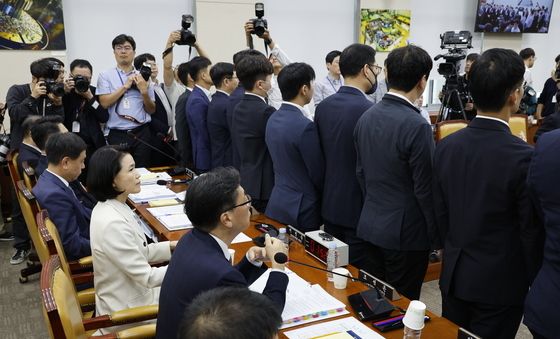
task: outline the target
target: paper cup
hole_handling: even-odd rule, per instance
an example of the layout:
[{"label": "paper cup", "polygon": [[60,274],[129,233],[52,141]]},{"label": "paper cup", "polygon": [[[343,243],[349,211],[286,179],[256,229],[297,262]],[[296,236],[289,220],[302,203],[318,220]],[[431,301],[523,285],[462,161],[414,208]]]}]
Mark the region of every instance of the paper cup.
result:
[{"label": "paper cup", "polygon": [[335,274],[333,274],[334,286],[337,289],[345,289],[347,285],[347,276],[352,276],[350,272],[347,269],[343,268],[337,268],[333,269],[333,272],[340,274],[345,275],[345,276],[342,276]]},{"label": "paper cup", "polygon": [[424,321],[426,306],[423,302],[416,300],[412,300],[409,305],[405,315],[402,321],[405,326],[411,329],[416,330],[422,330],[424,327]]},{"label": "paper cup", "polygon": [[228,250],[230,254],[230,261],[233,266],[235,262],[235,249],[228,249]]}]

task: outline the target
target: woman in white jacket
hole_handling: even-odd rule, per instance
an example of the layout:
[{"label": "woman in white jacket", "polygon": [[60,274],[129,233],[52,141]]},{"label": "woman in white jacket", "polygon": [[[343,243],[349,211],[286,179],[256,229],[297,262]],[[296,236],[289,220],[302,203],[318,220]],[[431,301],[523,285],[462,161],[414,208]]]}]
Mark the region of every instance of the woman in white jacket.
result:
[{"label": "woman in white jacket", "polygon": [[107,145],[93,154],[88,173],[88,188],[98,201],[92,212],[90,227],[90,240],[93,258],[96,314],[101,315],[127,308],[157,304],[159,299],[159,289],[168,266],[152,267],[151,263],[168,261],[177,242],[148,243],[140,219],[126,203],[128,194],[140,192],[140,177],[135,168],[134,158],[129,154]]}]

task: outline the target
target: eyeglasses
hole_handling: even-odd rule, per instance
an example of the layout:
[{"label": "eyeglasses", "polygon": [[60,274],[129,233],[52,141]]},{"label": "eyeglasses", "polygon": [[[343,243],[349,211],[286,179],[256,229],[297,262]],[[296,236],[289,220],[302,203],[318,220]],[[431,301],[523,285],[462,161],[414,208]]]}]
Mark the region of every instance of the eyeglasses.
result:
[{"label": "eyeglasses", "polygon": [[380,74],[383,68],[380,66],[373,64],[375,65],[369,65],[368,63],[368,67],[372,72],[376,76]]},{"label": "eyeglasses", "polygon": [[249,205],[249,207],[251,207],[252,199],[250,195],[246,194],[245,196],[247,200],[247,201],[244,202],[240,204],[238,204],[226,209],[224,212],[235,209],[235,208],[240,207],[245,205]]}]

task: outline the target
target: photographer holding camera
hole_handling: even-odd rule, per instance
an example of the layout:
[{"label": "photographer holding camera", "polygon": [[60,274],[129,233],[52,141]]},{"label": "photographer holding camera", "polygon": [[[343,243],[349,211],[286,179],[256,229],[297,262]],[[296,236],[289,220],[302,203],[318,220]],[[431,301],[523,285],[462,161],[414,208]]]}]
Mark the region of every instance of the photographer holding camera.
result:
[{"label": "photographer holding camera", "polygon": [[76,59],[70,63],[70,76],[65,81],[66,94],[62,97],[65,115],[64,118],[64,124],[68,130],[77,134],[83,139],[87,146],[86,153],[86,166],[82,174],[83,179],[87,174],[88,162],[92,154],[99,148],[106,144],[105,138],[100,123],[106,123],[109,117],[108,111],[100,105],[95,94],[97,89],[91,85],[92,70],[92,66],[89,61],[81,59]]},{"label": "photographer holding camera", "polygon": [[468,79],[470,70],[473,63],[477,60],[480,55],[477,53],[471,53],[466,56],[464,70],[464,74],[460,76],[460,83],[463,83],[464,89],[467,94],[466,96],[467,100],[464,104],[464,110],[468,121],[472,120],[476,115],[476,109],[472,100],[472,97],[470,93],[469,83]]},{"label": "photographer holding camera", "polygon": [[19,85],[14,85],[9,88],[6,99],[6,104],[9,112],[10,118],[11,149],[18,149],[22,141],[23,135],[21,124],[26,117],[30,115],[55,115],[64,116],[64,111],[62,105],[62,97],[64,94],[64,87],[63,83],[64,73],[64,65],[60,60],[53,58],[45,58],[34,61],[30,66],[30,70],[32,77],[31,83]]},{"label": "photographer holding camera", "polygon": [[555,59],[555,66],[551,74],[551,77],[547,79],[542,90],[537,102],[537,106],[535,116],[538,119],[544,118],[548,116],[556,111],[557,100],[556,95],[558,92],[557,84],[556,80],[560,79],[560,54]]},{"label": "photographer holding camera", "polygon": [[117,66],[99,74],[97,85],[97,92],[100,104],[109,111],[109,118],[106,124],[110,130],[108,137],[109,144],[113,145],[126,144],[136,163],[136,167],[149,167],[151,150],[145,143],[150,143],[151,137],[149,126],[151,116],[156,110],[154,88],[149,82],[151,70],[146,71],[142,70],[138,71],[134,68],[133,61],[135,54],[136,44],[132,36],[121,34],[113,39],[112,46]]}]

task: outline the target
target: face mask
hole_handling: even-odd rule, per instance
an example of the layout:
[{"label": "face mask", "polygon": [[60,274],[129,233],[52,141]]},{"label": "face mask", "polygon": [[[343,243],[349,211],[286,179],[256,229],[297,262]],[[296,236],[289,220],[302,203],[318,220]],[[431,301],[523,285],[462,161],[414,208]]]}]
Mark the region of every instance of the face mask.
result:
[{"label": "face mask", "polygon": [[376,91],[377,87],[377,76],[375,76],[375,83],[373,83],[367,76],[366,78],[370,83],[371,84],[371,88],[365,92],[365,94],[370,95],[374,93]]}]

